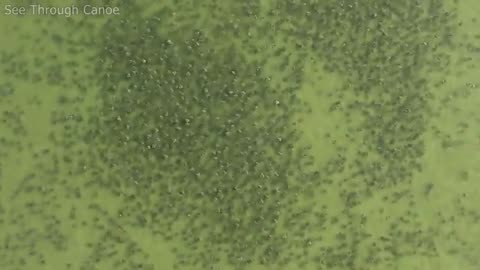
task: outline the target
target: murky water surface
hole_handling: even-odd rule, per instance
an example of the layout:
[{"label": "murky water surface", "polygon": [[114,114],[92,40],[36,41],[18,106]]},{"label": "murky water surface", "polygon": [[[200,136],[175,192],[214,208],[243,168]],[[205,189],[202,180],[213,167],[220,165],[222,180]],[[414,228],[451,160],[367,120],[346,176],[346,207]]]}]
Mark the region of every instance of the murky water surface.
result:
[{"label": "murky water surface", "polygon": [[114,270],[205,270],[212,269],[225,270],[344,270],[474,270],[480,268],[480,183],[480,3],[476,1],[313,0],[177,1],[2,1],[0,23],[0,269],[9,270]]}]

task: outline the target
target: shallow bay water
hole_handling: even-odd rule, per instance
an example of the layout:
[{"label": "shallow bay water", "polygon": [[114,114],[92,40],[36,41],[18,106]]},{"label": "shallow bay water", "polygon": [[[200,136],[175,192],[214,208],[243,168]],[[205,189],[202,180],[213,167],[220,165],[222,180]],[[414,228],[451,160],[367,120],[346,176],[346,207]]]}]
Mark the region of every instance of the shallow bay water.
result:
[{"label": "shallow bay water", "polygon": [[[0,269],[106,269],[196,269],[276,269],[368,269],[471,270],[479,268],[480,212],[480,86],[480,22],[476,19],[480,6],[476,1],[398,1],[380,0],[358,1],[264,1],[147,1],[92,1],[72,2],[81,12],[83,5],[118,7],[120,15],[40,15],[27,12],[31,3],[61,7],[70,6],[63,1],[4,1],[0,17]],[[26,8],[26,15],[6,15],[6,5]]]}]

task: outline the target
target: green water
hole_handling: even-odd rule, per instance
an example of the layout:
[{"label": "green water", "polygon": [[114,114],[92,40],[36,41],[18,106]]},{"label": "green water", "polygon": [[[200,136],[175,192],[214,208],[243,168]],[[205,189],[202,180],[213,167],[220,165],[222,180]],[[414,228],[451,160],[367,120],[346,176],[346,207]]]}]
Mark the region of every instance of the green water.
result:
[{"label": "green water", "polygon": [[[323,269],[376,270],[405,269],[468,270],[479,269],[480,213],[480,87],[478,60],[480,56],[480,5],[475,1],[392,1],[384,0],[352,1],[254,1],[140,1],[2,1],[0,15],[0,269],[82,269],[161,269],[253,269]],[[76,6],[79,15],[32,14],[31,3],[59,7]],[[83,5],[117,7],[121,15],[85,15]],[[25,15],[5,14],[14,7],[25,7]]]}]

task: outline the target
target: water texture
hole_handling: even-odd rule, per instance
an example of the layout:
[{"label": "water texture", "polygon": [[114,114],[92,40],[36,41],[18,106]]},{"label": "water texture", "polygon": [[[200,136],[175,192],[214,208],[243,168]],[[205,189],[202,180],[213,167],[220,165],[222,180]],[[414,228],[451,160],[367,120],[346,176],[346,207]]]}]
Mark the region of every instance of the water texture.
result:
[{"label": "water texture", "polygon": [[[480,5],[479,1],[415,0],[303,0],[237,0],[45,1],[2,1],[0,20],[0,270],[212,270],[480,270],[480,80]],[[58,14],[32,14],[31,4],[55,7]],[[120,14],[84,14],[93,7],[117,8]],[[25,15],[7,14],[7,9],[25,7]],[[68,6],[78,8],[78,14],[65,14]]]}]

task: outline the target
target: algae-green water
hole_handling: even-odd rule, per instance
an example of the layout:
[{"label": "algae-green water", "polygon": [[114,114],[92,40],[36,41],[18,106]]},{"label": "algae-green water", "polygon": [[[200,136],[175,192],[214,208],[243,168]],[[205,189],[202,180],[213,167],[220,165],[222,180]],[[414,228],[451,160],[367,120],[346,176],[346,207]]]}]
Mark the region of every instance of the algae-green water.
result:
[{"label": "algae-green water", "polygon": [[480,270],[480,20],[480,2],[471,0],[265,0],[19,1],[0,2],[0,270],[363,270]]}]

